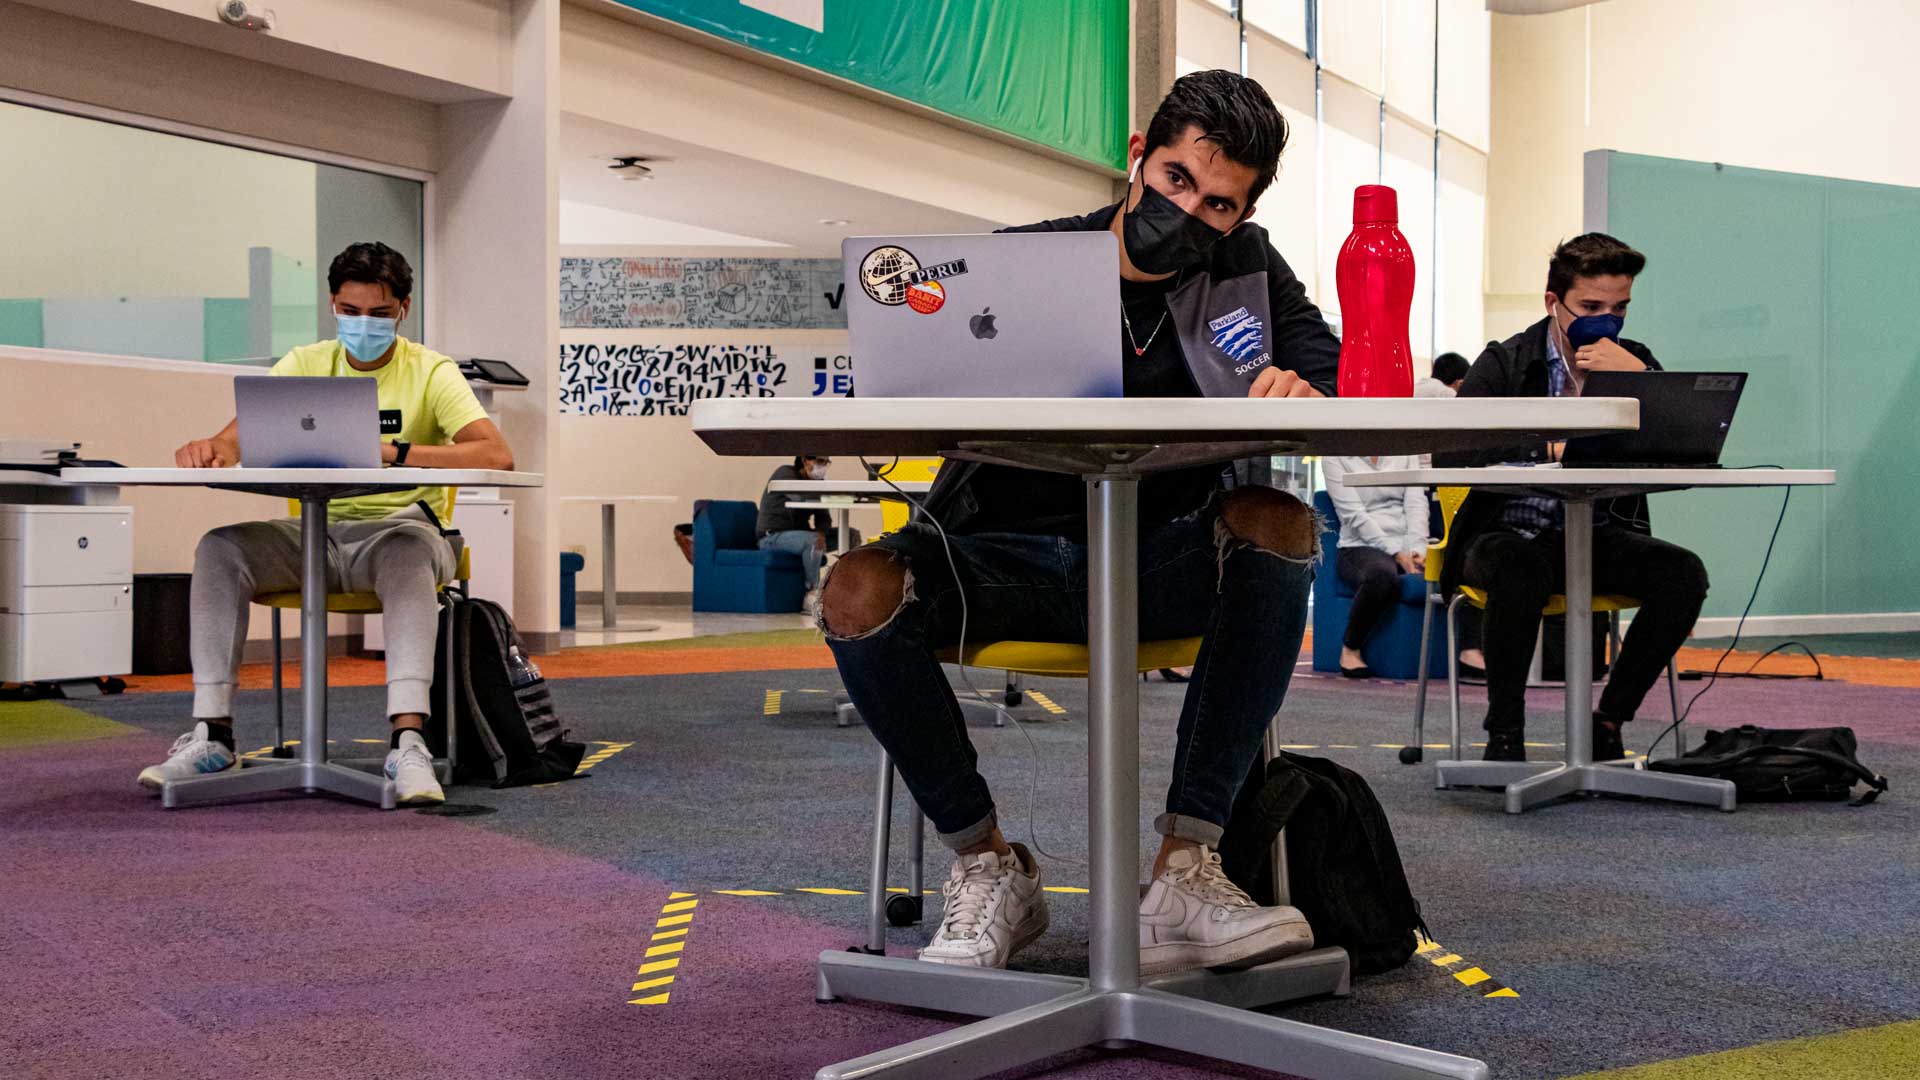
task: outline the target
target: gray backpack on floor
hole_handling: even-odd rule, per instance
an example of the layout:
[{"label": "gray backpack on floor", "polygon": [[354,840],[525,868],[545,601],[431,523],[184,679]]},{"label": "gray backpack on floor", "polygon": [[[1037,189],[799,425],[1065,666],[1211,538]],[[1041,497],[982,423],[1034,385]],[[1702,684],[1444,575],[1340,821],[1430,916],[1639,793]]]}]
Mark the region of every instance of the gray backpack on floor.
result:
[{"label": "gray backpack on floor", "polygon": [[[486,784],[499,788],[557,781],[572,777],[584,755],[585,744],[569,741],[557,717],[547,683],[531,660],[505,611],[493,602],[448,594],[444,601],[452,605],[452,619],[444,621],[433,693],[435,731],[444,732],[445,668],[452,668],[458,753],[454,781]],[[444,628],[451,623],[451,641],[444,636]]]}]

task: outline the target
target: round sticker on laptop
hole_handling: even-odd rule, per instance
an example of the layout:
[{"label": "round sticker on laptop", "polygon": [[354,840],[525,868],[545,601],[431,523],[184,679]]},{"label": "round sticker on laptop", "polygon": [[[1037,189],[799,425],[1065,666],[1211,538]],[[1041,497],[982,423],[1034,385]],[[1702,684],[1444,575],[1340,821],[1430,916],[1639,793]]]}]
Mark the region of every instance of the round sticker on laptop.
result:
[{"label": "round sticker on laptop", "polygon": [[909,286],[906,297],[908,306],[914,311],[921,314],[931,314],[938,311],[945,303],[944,289],[937,281],[926,281]]}]

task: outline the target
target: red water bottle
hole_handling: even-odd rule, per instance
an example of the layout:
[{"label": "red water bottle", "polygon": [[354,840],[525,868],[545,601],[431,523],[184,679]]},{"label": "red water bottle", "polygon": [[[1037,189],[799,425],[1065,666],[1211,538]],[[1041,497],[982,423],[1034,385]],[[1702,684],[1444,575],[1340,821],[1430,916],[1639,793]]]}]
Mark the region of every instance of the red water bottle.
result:
[{"label": "red water bottle", "polygon": [[1415,283],[1415,262],[1410,247],[1397,228],[1397,195],[1393,188],[1382,185],[1363,185],[1354,189],[1353,231],[1337,256],[1336,277],[1343,329],[1337,381],[1339,397],[1412,397],[1413,377],[1408,332],[1409,318]]}]

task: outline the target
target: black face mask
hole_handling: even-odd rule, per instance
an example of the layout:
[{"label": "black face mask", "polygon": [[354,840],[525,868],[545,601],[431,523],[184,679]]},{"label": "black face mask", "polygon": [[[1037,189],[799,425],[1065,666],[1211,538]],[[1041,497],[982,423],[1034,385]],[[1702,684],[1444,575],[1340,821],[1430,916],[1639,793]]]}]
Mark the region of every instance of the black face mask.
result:
[{"label": "black face mask", "polygon": [[1213,248],[1225,234],[1184,210],[1145,181],[1141,178],[1142,196],[1134,209],[1125,213],[1123,239],[1127,256],[1136,269],[1149,274],[1170,274],[1205,261]]}]

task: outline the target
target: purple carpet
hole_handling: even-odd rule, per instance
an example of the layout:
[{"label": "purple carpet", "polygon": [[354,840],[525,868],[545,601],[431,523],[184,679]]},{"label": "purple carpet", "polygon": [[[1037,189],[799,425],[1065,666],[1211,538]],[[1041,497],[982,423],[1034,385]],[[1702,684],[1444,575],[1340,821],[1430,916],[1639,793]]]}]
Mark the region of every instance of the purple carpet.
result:
[{"label": "purple carpet", "polygon": [[[953,1020],[880,1006],[812,1003],[812,956],[847,944],[848,928],[791,917],[763,900],[701,895],[667,1005],[626,1004],[669,885],[449,819],[377,811],[320,799],[168,812],[132,782],[136,769],[165,755],[166,739],[135,736],[6,753],[0,804],[0,950],[7,974],[0,984],[0,1077],[431,1077],[716,1078],[809,1076],[818,1066],[947,1029]],[[1086,1054],[1021,1074],[1082,1077],[1196,1077],[1222,1074],[1193,1058]]]}]

